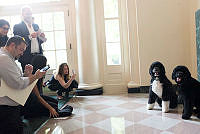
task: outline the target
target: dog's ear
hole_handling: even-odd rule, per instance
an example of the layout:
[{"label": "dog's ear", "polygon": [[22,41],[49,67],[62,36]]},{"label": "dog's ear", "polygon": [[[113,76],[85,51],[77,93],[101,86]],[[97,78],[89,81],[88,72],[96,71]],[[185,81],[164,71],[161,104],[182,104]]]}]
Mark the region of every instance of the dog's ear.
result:
[{"label": "dog's ear", "polygon": [[191,74],[189,70],[186,66],[182,66],[182,68],[187,78],[191,77]]},{"label": "dog's ear", "polygon": [[176,66],[173,70],[172,75],[172,80],[175,80],[175,76],[177,71],[176,72],[177,68]]},{"label": "dog's ear", "polygon": [[165,68],[163,64],[159,62],[160,66],[159,64],[161,71],[161,73],[163,74],[167,73],[165,71]]},{"label": "dog's ear", "polygon": [[149,69],[149,73],[152,77],[153,75],[153,70],[154,64],[151,64],[150,68]]}]

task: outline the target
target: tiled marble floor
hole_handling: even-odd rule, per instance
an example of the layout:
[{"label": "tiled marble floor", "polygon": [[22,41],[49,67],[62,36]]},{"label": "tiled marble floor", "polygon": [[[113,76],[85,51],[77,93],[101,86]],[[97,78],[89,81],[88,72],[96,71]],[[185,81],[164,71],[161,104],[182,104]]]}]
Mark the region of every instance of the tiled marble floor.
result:
[{"label": "tiled marble floor", "polygon": [[146,106],[148,94],[127,94],[129,95],[109,96],[78,96],[77,98],[73,98],[68,104],[74,106],[74,111],[72,116],[67,118],[59,119],[50,119],[36,134],[200,134],[200,120],[193,116],[191,120],[181,120],[181,113],[182,109],[180,105],[177,109],[172,110],[168,113],[162,113],[160,107],[156,105],[155,110],[147,110]]}]

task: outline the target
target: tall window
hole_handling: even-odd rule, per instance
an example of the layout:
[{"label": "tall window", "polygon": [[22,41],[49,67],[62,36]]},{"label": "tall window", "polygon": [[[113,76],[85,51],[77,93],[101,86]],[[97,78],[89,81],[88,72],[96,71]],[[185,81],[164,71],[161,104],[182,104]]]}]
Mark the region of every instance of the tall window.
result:
[{"label": "tall window", "polygon": [[119,3],[118,0],[104,0],[104,13],[105,27],[106,41],[106,45],[107,61],[107,65],[121,65],[121,55],[120,38],[120,25],[119,27],[120,21],[118,3]]},{"label": "tall window", "polygon": [[47,58],[48,64],[50,64],[51,68],[54,69],[60,64],[64,62],[67,62],[67,57],[66,42],[65,25],[64,16],[64,12],[50,12],[52,13],[36,14],[32,16],[35,16],[35,20],[36,24],[40,24],[39,25],[44,32],[47,38],[47,42],[43,43],[42,45],[44,52],[44,54]]},{"label": "tall window", "polygon": [[[44,43],[42,45],[44,51],[44,55],[48,58],[47,59],[48,64],[50,64],[51,69],[55,69],[59,64],[63,62],[67,62],[67,58],[66,41],[66,33],[64,17],[64,12],[48,12],[50,13],[33,14],[34,20],[35,23],[39,25],[40,29],[44,32],[47,38],[47,41]],[[13,34],[13,26],[21,21],[21,17],[19,15],[17,16],[8,16],[0,17],[0,18],[5,19],[10,22],[11,27],[10,32],[9,30],[8,36],[12,36]]]}]

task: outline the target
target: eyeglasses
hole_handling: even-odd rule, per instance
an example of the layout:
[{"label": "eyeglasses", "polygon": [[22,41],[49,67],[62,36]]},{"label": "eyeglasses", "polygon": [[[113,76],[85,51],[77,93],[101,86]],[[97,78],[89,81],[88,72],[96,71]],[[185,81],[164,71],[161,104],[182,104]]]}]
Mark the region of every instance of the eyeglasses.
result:
[{"label": "eyeglasses", "polygon": [[1,27],[3,30],[8,31],[10,29],[6,27]]}]

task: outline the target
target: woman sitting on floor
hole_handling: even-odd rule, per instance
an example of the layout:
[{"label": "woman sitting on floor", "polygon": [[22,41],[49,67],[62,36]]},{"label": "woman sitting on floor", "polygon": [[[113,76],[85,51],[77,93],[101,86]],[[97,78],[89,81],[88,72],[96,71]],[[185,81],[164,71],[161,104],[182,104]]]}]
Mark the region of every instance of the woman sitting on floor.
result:
[{"label": "woman sitting on floor", "polygon": [[[43,78],[42,78],[38,80],[38,81],[32,92],[26,102],[24,107],[23,108],[23,113],[26,119],[27,118],[38,117],[42,116],[59,117],[63,116],[67,116],[71,115],[73,109],[71,106],[67,105],[63,110],[59,110],[58,107],[58,101],[55,99],[51,97],[43,95],[42,85],[43,83]],[[37,69],[41,69],[46,66],[47,60],[45,56],[41,55],[38,55],[33,58],[31,63],[33,66],[33,74]]]},{"label": "woman sitting on floor", "polygon": [[71,78],[69,74],[69,68],[67,64],[68,63],[62,63],[59,67],[57,72],[53,75],[48,84],[48,88],[54,91],[57,91],[58,99],[63,99],[63,95],[62,97],[63,92],[65,92],[65,96],[68,97],[69,93],[69,92],[73,90],[73,88],[78,88],[78,84],[76,80],[75,81],[76,73],[75,75],[73,71]]}]

